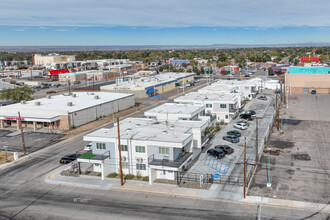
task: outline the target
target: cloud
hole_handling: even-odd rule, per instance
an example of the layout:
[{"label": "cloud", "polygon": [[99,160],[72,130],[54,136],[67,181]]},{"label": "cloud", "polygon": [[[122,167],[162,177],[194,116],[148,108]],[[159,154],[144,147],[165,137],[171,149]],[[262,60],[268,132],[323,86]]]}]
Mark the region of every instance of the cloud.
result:
[{"label": "cloud", "polygon": [[169,0],[165,1],[161,0],[125,0],[121,1],[109,0],[100,0],[96,1],[84,0],[58,0],[54,1],[36,0],[13,0],[1,2],[0,15],[0,25],[15,26],[37,26],[41,27],[46,26],[69,27],[100,26],[158,27],[188,27],[192,26],[207,27],[242,27],[261,28],[291,26],[310,26],[317,27],[321,26],[326,27],[330,26],[330,14],[328,11],[330,4],[330,0],[253,0],[207,0],[203,1],[197,0]]},{"label": "cloud", "polygon": [[59,28],[61,29],[56,29],[53,31],[66,32],[71,32],[75,31],[75,29],[67,28]]}]

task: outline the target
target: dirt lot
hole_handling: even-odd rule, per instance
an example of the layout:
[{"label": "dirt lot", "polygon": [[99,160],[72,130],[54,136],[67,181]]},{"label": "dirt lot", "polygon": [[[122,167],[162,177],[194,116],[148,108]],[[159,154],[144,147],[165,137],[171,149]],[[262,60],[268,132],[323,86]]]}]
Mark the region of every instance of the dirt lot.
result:
[{"label": "dirt lot", "polygon": [[[330,141],[330,122],[327,115],[329,111],[330,96],[326,95],[322,96],[320,94],[316,101],[315,97],[305,96],[297,96],[292,99],[288,109],[283,109],[284,113],[283,128],[283,134],[275,129],[271,136],[269,144],[270,148],[270,170],[271,188],[266,188],[267,178],[267,174],[268,152],[266,148],[260,162],[262,164],[258,168],[255,176],[249,188],[249,195],[286,199],[324,203],[328,204],[330,201]],[[317,105],[312,107],[317,110],[310,112],[309,105]]]}]

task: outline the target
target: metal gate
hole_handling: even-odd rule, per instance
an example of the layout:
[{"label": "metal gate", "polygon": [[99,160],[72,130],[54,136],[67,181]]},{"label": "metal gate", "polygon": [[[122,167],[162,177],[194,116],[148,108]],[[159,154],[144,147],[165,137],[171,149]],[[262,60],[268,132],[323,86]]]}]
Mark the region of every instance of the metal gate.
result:
[{"label": "metal gate", "polygon": [[309,88],[303,88],[303,92],[304,94],[308,94],[309,92]]}]

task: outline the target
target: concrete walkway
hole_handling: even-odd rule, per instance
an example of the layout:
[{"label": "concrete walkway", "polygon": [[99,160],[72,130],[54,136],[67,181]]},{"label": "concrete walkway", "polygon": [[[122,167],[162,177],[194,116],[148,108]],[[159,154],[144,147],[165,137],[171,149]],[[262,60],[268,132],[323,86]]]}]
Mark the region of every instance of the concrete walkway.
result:
[{"label": "concrete walkway", "polygon": [[225,199],[215,197],[217,188],[215,183],[209,190],[201,189],[182,188],[175,185],[155,183],[150,186],[148,182],[132,180],[126,181],[122,187],[120,184],[120,179],[116,178],[107,178],[103,180],[99,177],[72,177],[59,175],[63,170],[68,169],[70,165],[64,165],[50,172],[44,178],[44,182],[51,184],[59,184],[74,187],[90,188],[104,190],[111,190],[141,193],[163,194],[178,197],[219,201],[220,200],[235,203],[257,204],[280,207],[290,209],[299,209],[317,212],[330,213],[330,204],[325,204],[304,202],[300,201],[286,200],[271,198],[248,196],[245,199],[235,200],[235,198],[228,198],[228,200],[223,200]]}]

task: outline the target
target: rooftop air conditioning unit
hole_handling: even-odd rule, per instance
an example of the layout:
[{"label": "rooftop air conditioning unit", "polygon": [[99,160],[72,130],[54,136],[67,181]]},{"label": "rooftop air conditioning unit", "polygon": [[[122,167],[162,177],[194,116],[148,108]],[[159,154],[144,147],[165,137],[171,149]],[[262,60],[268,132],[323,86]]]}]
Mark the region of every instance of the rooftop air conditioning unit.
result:
[{"label": "rooftop air conditioning unit", "polygon": [[99,99],[99,97],[100,96],[96,95],[95,94],[94,99]]},{"label": "rooftop air conditioning unit", "polygon": [[23,104],[26,104],[26,100],[23,100],[19,103]]},{"label": "rooftop air conditioning unit", "polygon": [[67,102],[67,106],[73,106],[73,103],[71,102]]},{"label": "rooftop air conditioning unit", "polygon": [[39,102],[35,102],[36,107],[37,106],[40,106],[41,103]]},{"label": "rooftop air conditioning unit", "polygon": [[76,97],[76,94],[74,94],[70,95],[74,98]]},{"label": "rooftop air conditioning unit", "polygon": [[46,96],[47,99],[51,99],[51,96],[49,95]]}]

